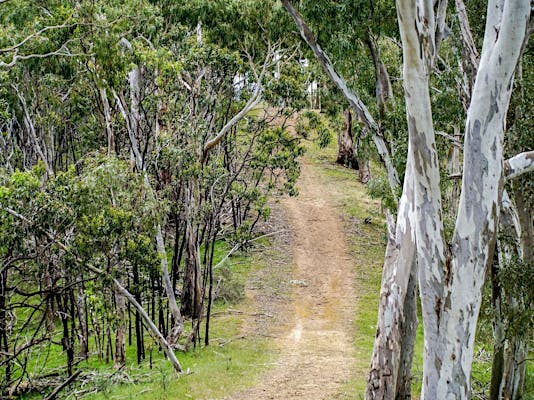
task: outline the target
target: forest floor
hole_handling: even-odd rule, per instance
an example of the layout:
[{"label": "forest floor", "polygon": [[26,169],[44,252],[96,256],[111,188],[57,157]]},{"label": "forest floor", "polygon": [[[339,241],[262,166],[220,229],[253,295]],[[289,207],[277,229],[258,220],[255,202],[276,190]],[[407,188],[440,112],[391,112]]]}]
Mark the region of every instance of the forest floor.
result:
[{"label": "forest floor", "polygon": [[[274,367],[263,374],[255,386],[233,395],[227,399],[333,399],[339,395],[345,383],[355,376],[354,322],[357,285],[355,277],[355,260],[350,251],[342,211],[330,187],[325,182],[313,161],[306,157],[301,161],[301,174],[298,184],[299,196],[281,200],[279,207],[291,236],[288,248],[293,257],[294,267],[290,281],[293,288],[290,302],[280,310],[285,316],[277,326],[264,327],[275,337],[275,347],[281,352]],[[264,308],[264,297],[249,289],[247,295],[259,310]],[[245,324],[244,329],[250,329],[250,322]]]},{"label": "forest floor", "polygon": [[[376,314],[384,250],[384,223],[379,201],[370,199],[364,186],[358,182],[357,172],[334,164],[336,150],[334,142],[326,149],[319,149],[315,143],[308,143],[308,150],[301,160],[301,175],[298,182],[299,196],[272,199],[271,216],[260,231],[270,234],[270,238],[259,241],[247,252],[230,258],[227,265],[231,271],[229,291],[245,288],[245,298],[241,301],[218,305],[213,315],[210,346],[201,346],[194,351],[179,355],[181,363],[188,372],[175,379],[166,360],[159,359],[152,370],[144,363],[140,368],[134,364],[126,371],[136,384],[112,385],[92,396],[91,400],[135,398],[139,400],[188,399],[262,400],[271,399],[343,400],[363,398],[376,327]],[[231,282],[239,283],[234,289]]]}]

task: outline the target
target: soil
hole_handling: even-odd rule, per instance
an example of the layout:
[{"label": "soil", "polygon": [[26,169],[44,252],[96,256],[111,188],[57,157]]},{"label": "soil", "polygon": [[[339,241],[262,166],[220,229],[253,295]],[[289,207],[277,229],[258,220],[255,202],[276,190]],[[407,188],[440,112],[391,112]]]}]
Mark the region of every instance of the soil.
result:
[{"label": "soil", "polygon": [[[301,164],[301,175],[298,185],[300,196],[281,200],[281,208],[292,238],[288,247],[293,259],[294,267],[285,278],[292,287],[290,301],[276,312],[283,313],[285,319],[275,318],[274,326],[265,329],[267,333],[276,337],[275,341],[280,353],[275,367],[261,376],[257,385],[227,398],[232,400],[293,399],[334,399],[342,390],[343,385],[353,374],[353,349],[352,339],[355,291],[354,282],[354,261],[349,254],[342,216],[331,194],[315,171],[313,165],[305,158]],[[262,291],[248,290],[247,294],[260,309],[265,309],[265,299],[261,296]]]}]

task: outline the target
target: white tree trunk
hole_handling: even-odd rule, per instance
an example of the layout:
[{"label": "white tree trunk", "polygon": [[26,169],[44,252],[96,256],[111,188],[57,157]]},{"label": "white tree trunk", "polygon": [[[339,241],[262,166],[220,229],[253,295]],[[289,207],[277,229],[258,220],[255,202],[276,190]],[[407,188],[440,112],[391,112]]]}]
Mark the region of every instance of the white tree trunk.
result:
[{"label": "white tree trunk", "polygon": [[509,326],[506,322],[506,315],[503,315],[502,304],[508,304],[508,308],[515,308],[519,306],[521,300],[516,293],[506,293],[501,286],[498,272],[501,267],[511,262],[516,256],[526,261],[521,244],[520,238],[522,237],[520,223],[518,215],[506,192],[504,191],[500,216],[500,235],[505,236],[505,240],[498,240],[498,265],[492,268],[493,305],[495,314],[493,326],[494,342],[494,350],[490,391],[490,400],[519,400],[521,393],[525,372],[527,352],[527,343],[524,336],[517,332],[517,327],[510,332]]},{"label": "white tree trunk", "polygon": [[[129,76],[131,95],[131,112],[127,111],[126,103],[123,96],[113,93],[117,103],[125,120],[134,160],[138,171],[143,173],[144,180],[144,184],[147,188],[151,188],[146,167],[143,161],[137,137],[140,121],[139,109],[140,91],[142,74],[138,66],[130,72]],[[169,269],[162,228],[159,223],[156,227],[156,246],[158,254],[160,258],[163,285],[169,302],[169,308],[174,321],[174,325],[169,331],[168,342],[173,346],[177,345],[178,340],[183,332],[183,319],[178,306],[172,283],[169,274]]]},{"label": "white tree trunk", "polygon": [[[449,280],[443,302],[444,310],[440,325],[440,340],[443,351],[438,357],[442,363],[437,388],[438,398],[466,399],[470,397],[471,386],[470,381],[476,326],[481,300],[481,293],[486,267],[493,254],[503,180],[503,137],[514,72],[526,31],[530,10],[530,2],[526,0],[507,0],[500,12],[501,2],[490,1],[488,7],[488,24],[480,64],[466,121],[462,190],[452,247],[453,255]],[[496,29],[495,22],[501,23]]]},{"label": "white tree trunk", "polygon": [[397,6],[399,25],[403,46],[403,57],[404,63],[403,74],[408,125],[410,150],[414,165],[414,205],[417,216],[414,220],[417,240],[417,260],[419,267],[419,284],[421,293],[422,311],[425,334],[424,345],[422,398],[433,399],[441,398],[433,388],[433,384],[439,380],[440,372],[439,324],[441,317],[441,303],[444,280],[448,278],[445,273],[446,259],[441,210],[441,198],[439,170],[429,93],[429,74],[434,55],[433,20],[433,1],[423,1],[419,6],[415,0],[397,0]]},{"label": "white tree trunk", "polygon": [[413,161],[410,153],[405,177],[403,194],[400,200],[396,226],[390,221],[380,297],[378,323],[366,392],[366,399],[395,399],[397,395],[398,377],[401,360],[403,333],[401,327],[403,323],[413,323],[413,321],[404,321],[404,306],[410,275],[416,266],[415,259],[415,227],[413,223],[415,216],[413,206],[414,186]]},{"label": "white tree trunk", "polygon": [[[115,345],[114,364],[115,368],[120,368],[125,365],[126,361],[126,298],[120,291],[115,288],[114,293],[116,305],[117,328],[116,326]],[[122,285],[120,279],[116,280]]]},{"label": "white tree trunk", "polygon": [[105,124],[108,147],[107,152],[108,156],[115,152],[115,140],[112,125],[111,112],[111,108],[107,96],[106,89],[100,86],[98,89],[100,97],[102,103],[104,119]]},{"label": "white tree trunk", "polygon": [[434,52],[433,1],[398,0],[397,4],[404,59],[404,82],[409,132],[415,166],[415,206],[418,216],[416,226],[418,261],[420,269],[420,285],[425,333],[422,399],[468,399],[470,395],[470,379],[475,333],[486,266],[492,256],[502,187],[503,160],[502,145],[506,113],[508,108],[513,75],[526,31],[530,9],[528,0],[489,1],[485,40],[480,64],[467,117],[464,152],[464,176],[455,233],[451,248],[452,256],[446,254],[442,229],[439,175],[428,89],[428,72],[433,62]]}]

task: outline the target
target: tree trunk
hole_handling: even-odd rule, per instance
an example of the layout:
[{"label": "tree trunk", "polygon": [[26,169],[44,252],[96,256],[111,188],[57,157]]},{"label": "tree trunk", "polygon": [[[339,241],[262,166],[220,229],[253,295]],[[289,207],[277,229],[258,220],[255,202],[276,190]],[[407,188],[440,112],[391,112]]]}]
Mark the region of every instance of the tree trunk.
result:
[{"label": "tree trunk", "polygon": [[79,356],[84,359],[86,359],[88,355],[88,341],[89,335],[85,310],[85,295],[83,285],[79,284],[76,290],[76,305],[78,320],[78,327],[79,351]]},{"label": "tree trunk", "polygon": [[109,156],[115,152],[115,139],[112,124],[111,113],[111,109],[105,88],[99,87],[99,93],[102,104],[103,110],[104,119],[106,131],[107,142],[108,146],[107,151],[107,155]]},{"label": "tree trunk", "polygon": [[414,212],[412,205],[414,192],[413,181],[414,176],[412,159],[410,155],[405,176],[403,195],[400,200],[396,226],[389,216],[388,231],[388,241],[383,271],[379,308],[378,323],[365,398],[369,400],[374,399],[393,400],[403,395],[396,390],[402,390],[411,385],[411,360],[408,360],[410,355],[410,342],[413,349],[415,330],[411,328],[417,323],[413,319],[414,315],[411,311],[415,297],[411,296],[414,283],[408,284],[415,275],[416,266]]},{"label": "tree trunk", "polygon": [[438,351],[436,355],[434,367],[430,366],[432,374],[424,374],[424,392],[429,394],[429,398],[469,399],[471,395],[471,384],[470,380],[477,320],[480,307],[486,266],[492,260],[502,191],[503,136],[514,72],[527,26],[531,6],[527,0],[506,1],[501,9],[496,1],[489,1],[485,39],[480,64],[466,121],[462,191],[452,246],[453,254],[450,265],[446,265],[445,294],[439,300],[442,311],[439,323]]},{"label": "tree trunk", "polygon": [[352,113],[349,107],[344,112],[345,119],[345,123],[344,128],[338,135],[338,153],[336,162],[347,167],[358,170],[358,163],[355,152],[353,136],[352,129]]},{"label": "tree trunk", "polygon": [[[401,340],[401,353],[397,377],[396,400],[407,400],[411,399],[412,369],[413,356],[418,323],[417,312],[417,267],[413,266],[411,272],[404,303],[404,318],[402,319],[401,330],[402,335]],[[414,258],[413,262],[416,262]]]},{"label": "tree trunk", "polygon": [[[521,232],[520,239],[520,247],[522,254],[523,262],[527,265],[534,265],[534,205],[532,201],[532,197],[527,197],[523,191],[521,186],[517,186],[514,191],[514,195],[518,212],[518,219]],[[526,376],[526,359],[529,351],[528,346],[528,342],[524,340],[524,347],[519,349],[519,354],[514,358],[517,368],[517,372],[516,376],[518,377],[517,384],[516,397],[511,399],[520,398],[524,389]]]},{"label": "tree trunk", "polygon": [[[122,286],[120,282],[102,270],[86,263],[88,269],[97,274],[106,276],[114,283],[116,290],[126,298],[136,309],[139,313],[141,317],[145,322],[150,332],[152,333],[159,344],[164,351],[176,372],[182,372],[182,367],[175,355],[171,345],[167,341],[155,325],[147,313],[128,290]],[[61,244],[57,244],[66,251],[69,250]]]},{"label": "tree trunk", "polygon": [[186,223],[186,242],[185,265],[183,277],[183,286],[181,300],[181,312],[183,316],[198,319],[202,311],[201,306],[202,289],[201,286],[201,273],[200,252],[198,240],[198,227],[195,220],[195,216],[199,207],[197,203],[199,199],[197,188],[197,183],[194,178],[188,183],[187,194],[188,200],[187,204]]},{"label": "tree trunk", "polygon": [[492,257],[502,186],[502,141],[513,76],[523,40],[529,15],[529,2],[525,0],[508,0],[501,9],[494,0],[489,2],[486,33],[481,61],[466,122],[462,192],[455,232],[451,248],[453,257],[446,257],[442,227],[439,176],[428,92],[428,72],[432,66],[434,54],[434,28],[433,1],[427,0],[418,6],[414,0],[398,0],[399,23],[403,45],[405,90],[410,143],[413,147],[416,175],[415,206],[419,216],[416,226],[418,259],[420,268],[420,285],[425,335],[422,399],[466,399],[470,397],[470,378],[475,334],[486,265]]},{"label": "tree trunk", "polygon": [[356,140],[354,146],[354,153],[357,161],[358,167],[358,171],[359,179],[362,184],[367,184],[372,178],[369,159],[366,154],[366,152],[361,149],[362,142],[362,138],[367,135],[366,128],[363,128],[362,131]]},{"label": "tree trunk", "polygon": [[442,361],[439,337],[440,332],[441,304],[443,293],[444,272],[446,268],[443,229],[441,214],[441,198],[439,168],[434,132],[429,91],[429,74],[433,62],[434,24],[433,3],[429,1],[417,7],[414,0],[397,0],[397,7],[400,31],[403,45],[403,56],[404,62],[403,75],[409,135],[409,151],[414,163],[414,204],[418,217],[414,219],[415,225],[419,272],[419,285],[421,293],[423,321],[425,333],[424,347],[422,399],[439,399],[446,398],[436,390],[435,383],[439,380]]},{"label": "tree trunk", "polygon": [[517,329],[511,329],[502,310],[503,303],[507,303],[509,309],[515,309],[521,301],[520,294],[510,293],[505,293],[501,286],[498,272],[500,267],[510,263],[517,257],[524,260],[524,256],[519,238],[522,236],[519,218],[506,192],[503,197],[500,220],[501,234],[498,243],[499,252],[498,265],[493,265],[492,272],[493,304],[495,314],[493,327],[494,339],[494,361],[492,367],[492,373],[490,389],[490,400],[497,400],[505,399],[514,400],[519,399],[524,381],[527,352],[527,344],[525,339]]},{"label": "tree trunk", "polygon": [[393,93],[389,75],[386,67],[381,61],[378,47],[375,44],[370,32],[367,34],[366,43],[370,51],[375,70],[375,74],[376,86],[375,90],[376,94],[376,100],[379,112],[380,119],[383,119],[385,115],[385,108],[388,101],[393,98]]},{"label": "tree trunk", "polygon": [[126,359],[125,347],[126,339],[126,300],[124,296],[116,289],[114,291],[116,307],[117,326],[116,330],[115,343],[115,353],[114,362],[115,368],[119,368],[126,364]]}]

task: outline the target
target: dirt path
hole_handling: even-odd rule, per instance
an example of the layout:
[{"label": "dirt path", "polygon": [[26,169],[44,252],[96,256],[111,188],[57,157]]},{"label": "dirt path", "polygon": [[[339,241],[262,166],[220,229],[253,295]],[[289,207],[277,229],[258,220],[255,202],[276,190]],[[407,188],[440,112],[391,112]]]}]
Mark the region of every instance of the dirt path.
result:
[{"label": "dirt path", "polygon": [[343,382],[350,378],[353,364],[353,351],[351,325],[354,309],[354,287],[353,270],[354,262],[349,255],[341,216],[335,207],[328,191],[314,171],[314,167],[305,158],[301,166],[302,170],[298,186],[300,193],[299,197],[282,200],[282,205],[293,235],[292,248],[295,266],[291,279],[294,286],[292,300],[287,311],[289,315],[288,324],[276,332],[278,346],[281,352],[277,365],[260,379],[259,385],[232,396],[232,400],[281,399],[332,399],[340,392]]}]

